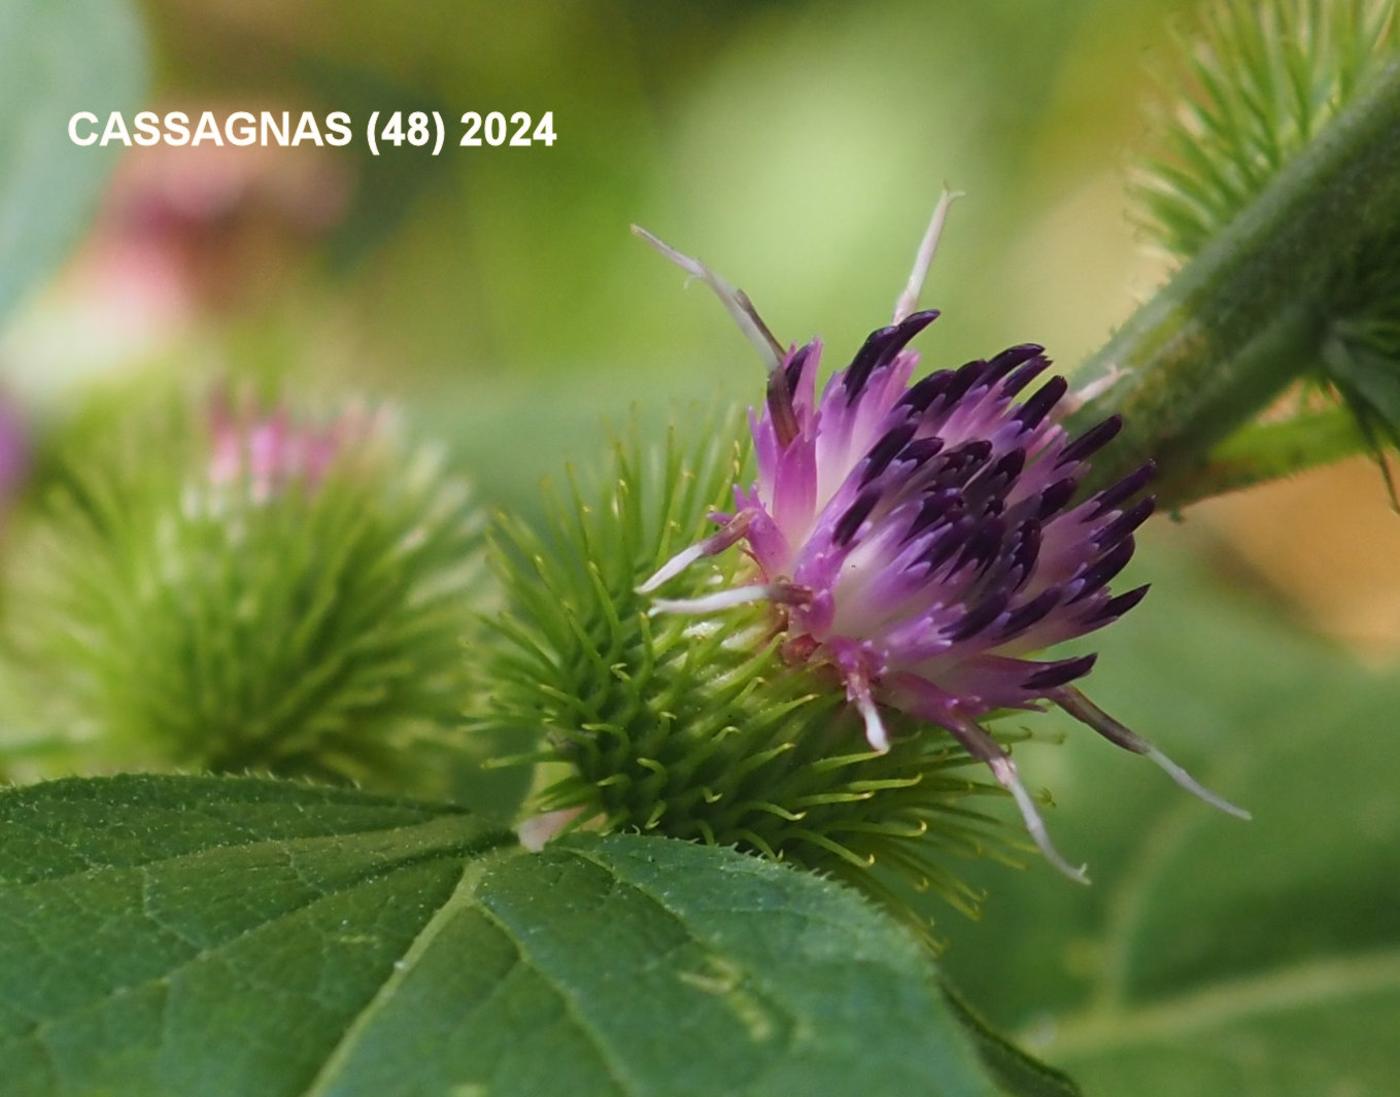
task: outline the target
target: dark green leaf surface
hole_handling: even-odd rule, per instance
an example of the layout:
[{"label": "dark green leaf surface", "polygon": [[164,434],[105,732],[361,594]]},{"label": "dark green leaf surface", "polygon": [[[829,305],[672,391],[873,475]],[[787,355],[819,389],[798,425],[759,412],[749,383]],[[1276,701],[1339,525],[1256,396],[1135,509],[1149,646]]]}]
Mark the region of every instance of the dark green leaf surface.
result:
[{"label": "dark green leaf surface", "polygon": [[979,1014],[950,986],[945,985],[945,996],[974,1040],[983,1061],[1003,1090],[1014,1097],[1082,1097],[1080,1089],[1068,1076],[1033,1058],[991,1028]]},{"label": "dark green leaf surface", "polygon": [[136,14],[126,0],[8,0],[0,6],[0,322],[26,291],[52,271],[78,237],[119,148],[79,147],[70,142],[67,128],[71,113],[87,109],[104,120],[108,111],[133,109],[139,102],[145,82],[145,50]]},{"label": "dark green leaf surface", "polygon": [[1064,848],[1088,860],[1095,887],[1066,890],[1042,870],[981,881],[993,889],[984,924],[947,928],[954,944],[943,961],[974,1002],[998,1024],[1019,1030],[1032,1050],[1071,1073],[1090,1097],[1320,1097],[1379,1097],[1393,1093],[1400,1064],[1400,898],[1400,762],[1392,737],[1400,690],[1395,677],[1363,674],[1337,653],[1300,641],[1273,619],[1260,616],[1181,575],[1158,570],[1159,590],[1137,614],[1121,623],[1091,683],[1096,698],[1177,754],[1215,788],[1256,813],[1248,825],[1218,815],[1185,797],[1153,770],[1070,729],[1065,747],[1024,755],[1023,765],[1055,788],[1060,808],[1050,820]]},{"label": "dark green leaf surface", "polygon": [[647,837],[575,838],[542,854],[525,854],[509,835],[458,811],[309,786],[230,778],[131,777],[51,783],[0,795],[0,1059],[5,1097],[58,1094],[160,1095],[432,1095],[522,1097],[880,1094],[989,1097],[993,1092],[924,952],[864,900],[817,878],[723,850]]}]

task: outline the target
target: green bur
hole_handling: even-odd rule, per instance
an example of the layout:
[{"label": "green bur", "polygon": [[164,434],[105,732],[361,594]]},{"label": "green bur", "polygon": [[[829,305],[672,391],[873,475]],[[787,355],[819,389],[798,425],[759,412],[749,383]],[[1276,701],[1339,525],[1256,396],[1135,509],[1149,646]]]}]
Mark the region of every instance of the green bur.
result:
[{"label": "green bur", "polygon": [[[973,914],[982,896],[959,879],[957,861],[986,856],[1009,860],[1018,840],[980,802],[1002,793],[945,731],[895,720],[895,742],[887,755],[873,754],[836,678],[817,666],[788,664],[769,609],[744,607],[710,619],[650,614],[650,600],[635,588],[667,558],[706,530],[710,512],[727,508],[746,457],[728,429],[711,429],[708,443],[688,451],[672,436],[664,452],[647,453],[634,443],[615,447],[610,479],[587,504],[573,478],[569,502],[555,501],[543,536],[503,517],[493,556],[510,607],[494,623],[497,642],[484,646],[487,699],[477,730],[531,741],[533,748],[500,763],[543,764],[544,780],[530,807],[536,812],[578,811],[567,825],[658,834],[747,850],[837,876],[902,912],[910,890],[936,889],[951,904]],[[671,586],[678,597],[697,596],[752,565],[737,549],[690,569]]]}]

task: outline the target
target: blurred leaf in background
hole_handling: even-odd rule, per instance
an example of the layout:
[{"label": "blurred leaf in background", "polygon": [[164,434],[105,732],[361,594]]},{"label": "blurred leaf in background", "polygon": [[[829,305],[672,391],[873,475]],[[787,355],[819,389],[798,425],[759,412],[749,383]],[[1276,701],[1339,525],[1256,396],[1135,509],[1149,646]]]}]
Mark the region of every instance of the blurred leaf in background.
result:
[{"label": "blurred leaf in background", "polygon": [[67,139],[68,120],[75,111],[88,110],[104,119],[108,111],[136,109],[146,87],[146,49],[135,10],[124,0],[10,0],[0,8],[0,323],[24,295],[51,273],[81,236],[121,148],[78,147]]},{"label": "blurred leaf in background", "polygon": [[1065,849],[1089,861],[1094,888],[1064,889],[1038,864],[1025,874],[982,874],[991,894],[984,923],[942,926],[953,941],[944,964],[992,1022],[1021,1033],[1028,1047],[1074,1075],[1090,1095],[1277,1097],[1388,1094],[1400,1070],[1400,1048],[1385,1036],[1400,1026],[1400,761],[1389,733],[1400,697],[1396,676],[1364,673],[1343,654],[1302,636],[1275,612],[1260,610],[1156,552],[1139,569],[1156,580],[1154,594],[1133,619],[1124,621],[1095,673],[1096,696],[1113,711],[1182,755],[1186,763],[1256,815],[1249,825],[1221,818],[1177,796],[1169,783],[1070,729],[1064,747],[1024,753],[1022,764],[1056,792],[1055,826]]},{"label": "blurred leaf in background", "polygon": [[748,352],[716,311],[626,234],[635,220],[707,260],[750,292],[782,339],[828,338],[836,361],[885,318],[942,181],[970,193],[958,208],[927,296],[946,316],[926,351],[928,365],[952,365],[1018,339],[1038,339],[1068,366],[1131,308],[1134,255],[1119,186],[1120,148],[1133,136],[1141,51],[1185,0],[1155,0],[1127,7],[1104,0],[1003,0],[977,5],[882,0],[856,8],[817,2],[682,4],[608,0],[566,6],[534,0],[505,7],[476,1],[395,18],[366,0],[340,4],[150,0],[151,18],[162,44],[165,95],[350,111],[439,107],[450,120],[465,109],[554,109],[561,138],[553,149],[453,150],[438,160],[405,152],[371,159],[361,145],[335,154],[357,180],[355,201],[327,246],[322,292],[288,308],[308,339],[340,348],[306,368],[322,384],[376,385],[403,397],[473,466],[486,496],[533,508],[536,482],[636,402],[658,426],[674,401],[748,399],[757,374]]}]

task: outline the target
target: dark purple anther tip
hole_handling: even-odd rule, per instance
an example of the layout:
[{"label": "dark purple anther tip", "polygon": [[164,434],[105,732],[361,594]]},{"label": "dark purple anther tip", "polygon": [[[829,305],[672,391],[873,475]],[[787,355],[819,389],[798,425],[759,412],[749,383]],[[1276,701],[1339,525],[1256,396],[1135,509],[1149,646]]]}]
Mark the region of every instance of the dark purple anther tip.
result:
[{"label": "dark purple anther tip", "polygon": [[1128,536],[1109,549],[1105,554],[1082,570],[1077,579],[1083,584],[1077,594],[1071,599],[1071,603],[1077,602],[1104,586],[1126,567],[1136,548],[1132,537]]},{"label": "dark purple anther tip", "polygon": [[1155,511],[1155,499],[1150,496],[1140,500],[1109,523],[1096,535],[1095,540],[1098,545],[1105,546],[1115,543],[1134,531]]},{"label": "dark purple anther tip", "polygon": [[1042,620],[1062,601],[1064,593],[1060,587],[1054,586],[1047,588],[1035,597],[1013,611],[1004,623],[1002,629],[1003,637],[1009,638],[1023,631]]},{"label": "dark purple anther tip", "polygon": [[1101,448],[1118,435],[1124,423],[1120,416],[1113,415],[1086,431],[1066,446],[1057,462],[1057,466],[1062,466],[1083,461]]},{"label": "dark purple anther tip", "polygon": [[877,488],[867,488],[846,511],[838,521],[832,535],[833,542],[839,547],[845,547],[853,538],[863,522],[867,519],[879,500],[881,493]]},{"label": "dark purple anther tip", "polygon": [[1066,477],[1051,484],[1041,494],[1037,517],[1043,521],[1058,513],[1073,497],[1079,485],[1074,477]]},{"label": "dark purple anther tip", "polygon": [[867,463],[861,479],[861,487],[866,486],[888,468],[890,464],[912,439],[917,428],[915,423],[906,423],[895,427],[886,433],[870,450],[867,456]]},{"label": "dark purple anther tip", "polygon": [[1089,673],[1097,659],[1096,654],[1091,653],[1086,655],[1049,664],[1026,679],[1023,683],[1023,688],[1033,691],[1044,691],[1062,686]]},{"label": "dark purple anther tip", "polygon": [[1062,377],[1057,376],[1050,379],[1018,408],[1013,415],[1022,425],[1023,430],[1029,431],[1037,427],[1054,406],[1064,395],[1068,388],[1068,382]]},{"label": "dark purple anther tip", "polygon": [[985,378],[986,383],[993,384],[1005,377],[1014,369],[1036,358],[1043,353],[1044,348],[1037,344],[1027,343],[1010,347],[992,358]]},{"label": "dark purple anther tip", "polygon": [[1122,503],[1136,495],[1148,485],[1157,473],[1155,461],[1149,460],[1137,469],[1113,485],[1099,493],[1095,498],[1097,505],[1092,517],[1097,518],[1116,508]]},{"label": "dark purple anther tip", "polygon": [[947,391],[953,377],[952,371],[940,370],[925,377],[910,388],[900,400],[900,404],[911,408],[920,413],[925,412],[938,397]]},{"label": "dark purple anther tip", "polygon": [[816,346],[815,342],[810,342],[794,352],[788,362],[783,368],[788,390],[790,396],[795,398],[804,370]]},{"label": "dark purple anther tip", "polygon": [[1006,608],[1008,597],[1007,592],[999,591],[989,596],[969,610],[961,619],[944,629],[945,635],[954,642],[964,641],[980,633],[992,624]]},{"label": "dark purple anther tip", "polygon": [[900,460],[913,462],[917,466],[921,466],[939,454],[944,448],[944,440],[936,436],[912,440],[899,455]]},{"label": "dark purple anther tip", "polygon": [[1013,397],[1021,391],[1046,369],[1051,365],[1050,360],[1042,355],[1037,355],[1015,369],[1007,378],[1001,387],[1001,394],[1009,398]]},{"label": "dark purple anther tip", "polygon": [[975,360],[966,363],[954,372],[945,395],[945,400],[949,403],[954,403],[962,399],[983,376],[988,366],[986,360]]},{"label": "dark purple anther tip", "polygon": [[1104,604],[1100,611],[1094,615],[1094,620],[1098,622],[1107,622],[1123,615],[1139,604],[1146,596],[1150,588],[1150,584],[1145,584],[1134,589],[1114,597]]}]

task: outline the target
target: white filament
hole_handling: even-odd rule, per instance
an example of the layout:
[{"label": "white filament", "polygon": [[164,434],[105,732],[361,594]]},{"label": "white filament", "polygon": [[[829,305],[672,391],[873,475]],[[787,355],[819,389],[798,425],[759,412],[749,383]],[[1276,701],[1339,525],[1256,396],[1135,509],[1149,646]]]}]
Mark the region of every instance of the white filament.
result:
[{"label": "white filament", "polygon": [[637,593],[646,594],[658,588],[683,571],[696,561],[706,554],[706,542],[699,542],[676,554],[659,568],[655,573],[636,589]]},{"label": "white filament", "polygon": [[1252,820],[1252,814],[1207,789],[1198,782],[1184,769],[1155,747],[1150,747],[1144,754],[1162,769],[1181,787],[1217,809],[1243,820]]},{"label": "white filament", "polygon": [[892,321],[897,324],[909,316],[917,309],[921,293],[939,244],[949,209],[956,199],[964,196],[963,192],[950,191],[945,187],[941,194],[919,247],[906,287],[896,302]]},{"label": "white filament", "polygon": [[890,748],[888,734],[876,705],[867,690],[862,690],[856,693],[856,705],[864,721],[866,737],[872,749],[881,754],[887,753]]},{"label": "white filament", "polygon": [[774,598],[776,591],[771,584],[754,584],[721,591],[717,593],[690,599],[654,599],[650,615],[662,613],[701,614],[716,612],[736,606]]},{"label": "white filament", "polygon": [[1055,848],[1049,837],[1048,831],[1030,795],[1022,783],[1017,770],[1012,760],[1004,756],[991,759],[988,764],[999,783],[1010,791],[1020,811],[1027,830],[1045,858],[1060,872],[1075,882],[1086,885],[1090,883],[1084,864],[1077,868],[1070,865]]},{"label": "white filament", "polygon": [[701,262],[678,251],[635,223],[630,230],[693,278],[698,278],[711,288],[734,320],[744,335],[759,352],[770,374],[780,367],[784,354],[782,348],[759,316],[746,294],[731,285]]}]

